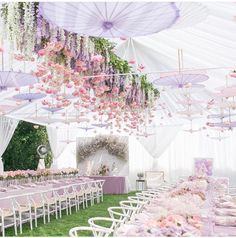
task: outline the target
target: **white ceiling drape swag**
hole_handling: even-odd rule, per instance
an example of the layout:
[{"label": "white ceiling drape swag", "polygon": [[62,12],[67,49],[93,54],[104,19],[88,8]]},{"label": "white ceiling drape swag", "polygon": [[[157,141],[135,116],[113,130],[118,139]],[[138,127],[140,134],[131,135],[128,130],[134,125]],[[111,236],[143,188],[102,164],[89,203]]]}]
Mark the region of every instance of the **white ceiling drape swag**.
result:
[{"label": "white ceiling drape swag", "polygon": [[156,161],[163,153],[168,147],[171,142],[182,128],[182,125],[171,125],[167,126],[156,126],[152,131],[153,135],[146,137],[139,138],[139,141],[154,159],[154,167],[158,166],[157,165],[157,161]]},{"label": "white ceiling drape swag", "polygon": [[65,130],[65,128],[57,128],[52,126],[48,126],[46,127],[49,141],[51,150],[53,155],[53,164],[52,162],[51,168],[57,169],[58,167],[58,160],[57,160],[63,152],[67,144],[65,141],[67,136],[67,134]]},{"label": "white ceiling drape swag", "polygon": [[17,126],[19,121],[15,119],[8,118],[3,116],[1,116],[0,119],[0,173],[2,173],[4,169],[2,160],[2,156],[4,153],[12,137]]}]

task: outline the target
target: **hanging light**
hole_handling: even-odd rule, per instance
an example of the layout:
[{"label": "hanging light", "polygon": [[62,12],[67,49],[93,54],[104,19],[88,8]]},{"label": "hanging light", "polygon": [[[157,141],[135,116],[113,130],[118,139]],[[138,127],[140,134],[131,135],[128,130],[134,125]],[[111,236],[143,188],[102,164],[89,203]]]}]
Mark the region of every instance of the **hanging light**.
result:
[{"label": "hanging light", "polygon": [[34,127],[33,125],[34,129],[38,129],[39,127],[39,125],[34,125]]}]

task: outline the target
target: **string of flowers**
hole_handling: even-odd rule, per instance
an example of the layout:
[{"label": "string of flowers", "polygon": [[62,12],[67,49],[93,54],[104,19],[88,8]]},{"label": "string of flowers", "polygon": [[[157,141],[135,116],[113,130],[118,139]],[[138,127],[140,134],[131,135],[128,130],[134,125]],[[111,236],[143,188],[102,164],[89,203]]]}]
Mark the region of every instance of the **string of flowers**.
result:
[{"label": "string of flowers", "polygon": [[75,175],[79,173],[79,171],[78,169],[68,168],[64,168],[66,169],[61,169],[55,170],[49,169],[31,170],[25,170],[7,171],[0,174],[0,180],[11,179],[16,179],[31,178],[35,178],[52,176],[59,175]]}]

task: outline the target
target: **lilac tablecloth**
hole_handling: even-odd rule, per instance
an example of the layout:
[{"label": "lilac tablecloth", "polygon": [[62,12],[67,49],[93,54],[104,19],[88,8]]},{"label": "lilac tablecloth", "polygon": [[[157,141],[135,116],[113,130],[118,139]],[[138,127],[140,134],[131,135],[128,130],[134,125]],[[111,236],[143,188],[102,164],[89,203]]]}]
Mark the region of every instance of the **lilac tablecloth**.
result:
[{"label": "lilac tablecloth", "polygon": [[128,193],[127,178],[123,176],[90,176],[88,177],[96,180],[101,179],[105,180],[104,187],[103,185],[103,190],[104,194],[124,194]]}]

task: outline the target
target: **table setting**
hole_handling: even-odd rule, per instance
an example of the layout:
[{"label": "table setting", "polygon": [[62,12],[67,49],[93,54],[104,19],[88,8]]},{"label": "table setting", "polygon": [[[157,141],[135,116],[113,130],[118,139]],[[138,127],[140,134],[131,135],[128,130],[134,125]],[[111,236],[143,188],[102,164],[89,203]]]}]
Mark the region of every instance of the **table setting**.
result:
[{"label": "table setting", "polygon": [[190,176],[187,180],[181,181],[172,190],[161,193],[147,205],[145,205],[141,213],[136,214],[130,221],[120,227],[116,232],[115,236],[232,236],[236,236],[236,199],[224,192],[225,190],[225,184],[219,181],[223,178],[209,177],[194,177]]}]

